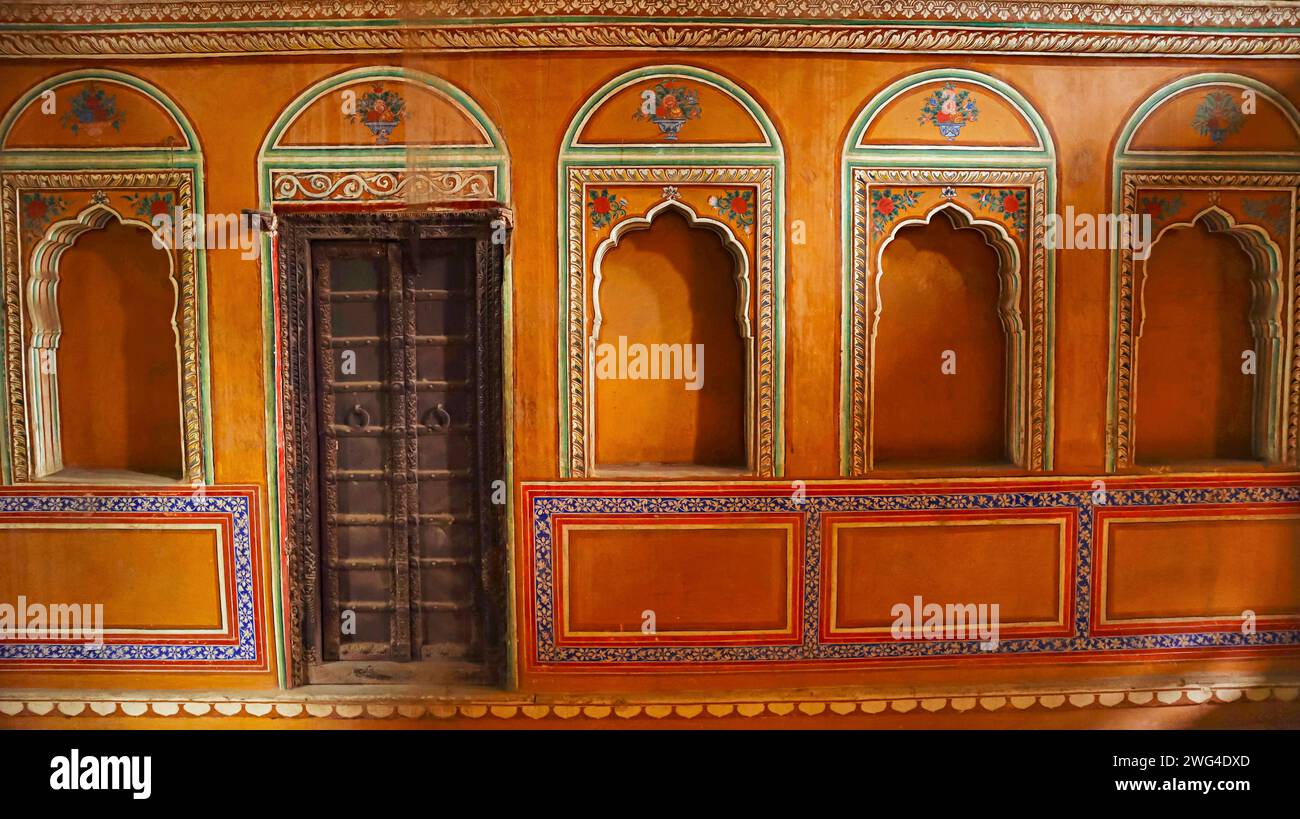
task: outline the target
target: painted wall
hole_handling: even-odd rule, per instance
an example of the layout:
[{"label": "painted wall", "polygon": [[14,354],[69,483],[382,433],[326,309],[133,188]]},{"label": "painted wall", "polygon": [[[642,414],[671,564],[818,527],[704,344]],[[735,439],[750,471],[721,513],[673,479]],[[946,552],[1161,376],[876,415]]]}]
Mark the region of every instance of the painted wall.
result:
[{"label": "painted wall", "polygon": [[[518,530],[524,524],[519,483],[557,480],[561,476],[559,377],[559,278],[557,160],[566,129],[581,105],[604,81],[645,64],[687,64],[718,73],[743,87],[768,114],[783,143],[785,159],[784,231],[801,221],[806,241],[786,244],[782,461],[787,480],[834,479],[841,475],[841,340],[843,253],[840,168],[844,141],[857,114],[884,86],[923,70],[952,67],[988,73],[1016,88],[1042,116],[1056,145],[1058,202],[1090,214],[1112,211],[1111,161],[1117,136],[1138,105],[1157,89],[1185,75],[1211,70],[1249,76],[1300,102],[1300,73],[1284,62],[1078,59],[668,53],[414,55],[401,64],[444,78],[469,94],[501,131],[510,154],[510,202],[516,217],[512,243],[513,462]],[[253,667],[226,672],[199,665],[176,671],[5,670],[0,683],[7,686],[131,688],[263,688],[277,685],[274,543],[266,425],[268,384],[262,269],[227,249],[207,252],[206,296],[210,365],[212,479],[216,486],[253,486],[256,536],[273,547],[250,552],[260,590],[255,615],[265,636]],[[203,152],[205,210],[233,214],[259,204],[257,156],[271,123],[309,86],[341,71],[372,64],[368,59],[283,57],[95,63],[141,77],[166,93],[192,123]],[[1267,576],[1300,579],[1297,529],[1261,523],[1244,534],[1155,535],[1163,550],[1115,542],[1116,560],[1129,562],[1127,612],[1195,610],[1209,599],[1217,614],[1262,595],[1282,615],[1300,610],[1293,591],[1262,588]],[[1075,662],[907,668],[774,666],[763,674],[729,668],[573,674],[532,664],[533,637],[517,628],[522,687],[557,690],[606,687],[699,688],[937,680],[963,684],[1212,668],[1247,672],[1296,667],[1283,650],[1252,658],[1178,659],[1179,666],[1152,656],[1099,666]],[[1064,250],[1055,257],[1054,475],[1097,476],[1107,469],[1107,398],[1111,328],[1111,256],[1105,251]],[[665,580],[674,593],[705,602],[691,616],[707,629],[789,627],[785,596],[773,595],[773,574],[799,540],[755,539],[762,566],[745,559],[731,536],[699,540],[700,552],[669,544],[656,552],[666,560],[637,570],[641,579],[725,575],[732,588]],[[176,580],[131,616],[157,624],[193,620],[202,593],[186,580],[208,558],[192,547],[192,534],[96,535],[96,545],[134,572]],[[610,625],[611,614],[591,592],[634,581],[613,568],[637,564],[636,547],[614,537],[578,550],[574,594],[588,593],[574,615],[593,628]],[[1025,560],[998,570],[1019,617],[1034,618],[1054,604],[1028,591],[1029,577],[1061,577],[1050,524],[1023,544]],[[34,584],[56,535],[23,536],[0,538],[0,575]],[[64,61],[0,63],[0,108],[6,109],[40,81],[75,67]],[[1210,590],[1231,560],[1229,546],[1244,539],[1256,547],[1262,574],[1233,575],[1231,593]],[[35,587],[76,600],[98,594],[98,580],[78,565]],[[899,568],[945,570],[943,556],[905,539],[891,541]],[[1166,577],[1176,565],[1189,566],[1182,599],[1144,599],[1144,579]],[[340,119],[301,122],[299,139],[329,141],[363,132],[342,124]],[[988,534],[962,540],[960,548],[995,556],[1000,538]],[[633,609],[658,586],[617,589]],[[849,622],[874,623],[852,598],[841,601]],[[850,547],[845,572],[870,580],[872,569],[855,561]],[[521,577],[531,568],[519,543],[514,567]],[[527,591],[515,596],[521,625],[526,622]],[[161,542],[179,558],[158,560]],[[866,583],[861,594],[888,594]]]}]

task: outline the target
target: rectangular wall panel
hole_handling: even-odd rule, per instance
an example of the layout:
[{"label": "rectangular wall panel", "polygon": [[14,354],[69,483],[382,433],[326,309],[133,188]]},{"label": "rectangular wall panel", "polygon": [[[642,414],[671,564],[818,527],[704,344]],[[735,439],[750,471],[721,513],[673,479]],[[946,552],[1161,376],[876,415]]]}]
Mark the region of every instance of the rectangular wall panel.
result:
[{"label": "rectangular wall panel", "polygon": [[[805,481],[789,482],[524,483],[518,511],[516,557],[521,669],[527,672],[595,673],[823,669],[980,664],[1139,662],[1300,654],[1300,479],[1285,475],[963,479],[927,481]],[[941,629],[892,634],[894,607],[920,599],[926,626],[934,603],[944,608]],[[991,617],[991,604],[998,604],[998,639],[986,642],[978,630],[957,628],[956,607]],[[1240,629],[1240,609],[1258,613],[1254,630]],[[655,611],[655,633],[640,630],[647,610]]]},{"label": "rectangular wall panel", "polygon": [[263,563],[257,490],[249,487],[119,489],[43,486],[34,494],[29,487],[0,488],[0,606],[38,605],[103,605],[102,645],[95,645],[83,635],[27,634],[0,641],[0,669],[65,668],[106,670],[259,671],[269,668],[265,602],[260,575]]},{"label": "rectangular wall panel", "polygon": [[800,518],[792,516],[696,516],[661,522],[630,517],[601,518],[598,522],[584,517],[563,517],[557,521],[560,537],[558,602],[561,618],[560,645],[661,643],[698,641],[797,640],[795,564],[803,536]]},{"label": "rectangular wall panel", "polygon": [[1239,630],[1253,612],[1254,626],[1300,624],[1300,515],[1285,512],[1245,509],[1212,514],[1205,512],[1125,510],[1101,515],[1101,587],[1093,631],[1099,633],[1184,629],[1190,626]]},{"label": "rectangular wall panel", "polygon": [[1068,634],[1067,612],[1069,545],[1073,538],[1072,517],[1053,512],[969,513],[953,512],[918,521],[914,515],[824,515],[823,542],[827,558],[823,586],[829,593],[823,597],[822,637],[826,640],[890,639],[896,604],[914,609],[919,601],[941,605],[982,606],[989,617],[996,603],[1000,634]]}]

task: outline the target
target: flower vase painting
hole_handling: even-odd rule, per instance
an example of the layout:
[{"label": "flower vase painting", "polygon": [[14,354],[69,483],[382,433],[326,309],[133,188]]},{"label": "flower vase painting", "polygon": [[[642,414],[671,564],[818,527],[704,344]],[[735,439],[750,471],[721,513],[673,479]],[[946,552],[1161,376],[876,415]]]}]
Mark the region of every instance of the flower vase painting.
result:
[{"label": "flower vase painting", "polygon": [[918,123],[935,125],[946,140],[951,141],[956,139],[964,126],[978,119],[979,111],[974,99],[968,90],[956,88],[953,83],[946,83],[943,87],[930,96],[923,107]]},{"label": "flower vase painting", "polygon": [[352,122],[359,121],[367,127],[374,136],[376,145],[387,145],[390,136],[399,123],[403,120],[405,104],[402,98],[397,92],[384,89],[382,85],[375,85],[371,91],[367,93],[357,102],[355,111],[347,118]]},{"label": "flower vase painting", "polygon": [[633,116],[637,121],[653,121],[659,129],[663,139],[667,141],[677,141],[681,129],[689,120],[698,119],[701,115],[698,92],[694,89],[671,80],[663,80],[650,89],[643,91],[641,96],[642,104],[640,110]]}]

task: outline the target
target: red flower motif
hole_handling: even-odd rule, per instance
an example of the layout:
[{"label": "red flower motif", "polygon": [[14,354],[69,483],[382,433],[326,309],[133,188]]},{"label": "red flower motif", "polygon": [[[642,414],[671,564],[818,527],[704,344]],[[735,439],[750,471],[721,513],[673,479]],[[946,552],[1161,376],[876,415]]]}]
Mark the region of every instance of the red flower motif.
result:
[{"label": "red flower motif", "polygon": [[167,201],[161,198],[152,201],[150,208],[150,215],[154,216],[167,213],[169,209]]},{"label": "red flower motif", "polygon": [[32,199],[27,202],[25,210],[25,215],[32,220],[39,220],[44,218],[48,210],[47,203],[38,197]]},{"label": "red flower motif", "polygon": [[748,203],[743,197],[735,197],[730,200],[730,207],[732,211],[738,214],[742,214],[747,213]]},{"label": "red flower motif", "polygon": [[608,197],[598,197],[593,200],[592,208],[595,213],[600,214],[608,214],[611,210],[610,202]]},{"label": "red flower motif", "polygon": [[895,208],[894,202],[889,197],[882,197],[877,204],[877,212],[884,216],[888,216],[892,214]]},{"label": "red flower motif", "polygon": [[1020,208],[1020,203],[1018,199],[1015,195],[1009,195],[1003,198],[1002,206],[1007,213],[1016,213]]}]

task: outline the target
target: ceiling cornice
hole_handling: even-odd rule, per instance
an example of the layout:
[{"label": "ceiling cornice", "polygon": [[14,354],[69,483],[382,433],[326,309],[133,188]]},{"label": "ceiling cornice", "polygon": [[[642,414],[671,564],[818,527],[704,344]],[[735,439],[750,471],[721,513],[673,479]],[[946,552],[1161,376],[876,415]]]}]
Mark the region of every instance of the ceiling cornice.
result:
[{"label": "ceiling cornice", "polygon": [[1300,3],[1199,0],[1195,2],[1012,0],[616,0],[600,3],[571,0],[336,0],[332,2],[200,0],[193,2],[0,3],[0,56],[77,58],[318,53],[377,53],[406,51],[672,49],[1039,54],[1123,56],[1300,57]]}]

